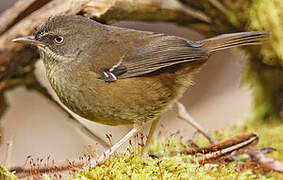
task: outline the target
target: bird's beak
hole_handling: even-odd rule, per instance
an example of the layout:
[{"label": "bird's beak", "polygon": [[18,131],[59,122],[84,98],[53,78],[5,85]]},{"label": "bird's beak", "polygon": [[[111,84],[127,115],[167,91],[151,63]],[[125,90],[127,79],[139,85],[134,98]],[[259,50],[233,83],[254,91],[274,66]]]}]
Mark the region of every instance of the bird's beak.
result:
[{"label": "bird's beak", "polygon": [[13,39],[12,42],[27,44],[35,45],[39,45],[42,43],[34,38],[36,37],[34,36],[24,36],[26,37],[21,37]]}]

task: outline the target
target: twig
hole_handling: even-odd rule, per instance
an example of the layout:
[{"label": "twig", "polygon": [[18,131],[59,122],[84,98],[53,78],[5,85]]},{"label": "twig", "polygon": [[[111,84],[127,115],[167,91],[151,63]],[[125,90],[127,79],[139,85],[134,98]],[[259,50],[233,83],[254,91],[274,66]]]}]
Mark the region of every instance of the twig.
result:
[{"label": "twig", "polygon": [[177,104],[178,112],[178,117],[188,123],[193,127],[199,132],[203,135],[213,144],[217,143],[216,142],[215,139],[208,134],[198,123],[194,120],[186,110],[183,104],[179,102],[175,103]]},{"label": "twig", "polygon": [[4,162],[4,167],[9,167],[9,164],[11,160],[11,156],[13,143],[13,140],[9,140],[6,144],[7,148],[6,152],[6,156]]},{"label": "twig", "polygon": [[[4,96],[4,95],[3,91],[1,94],[0,92],[0,117],[2,117],[2,116],[5,111],[6,109],[7,111],[8,105],[8,104]],[[1,142],[1,138],[0,140]]]},{"label": "twig", "polygon": [[17,0],[14,5],[8,9],[4,11],[0,17],[0,34],[1,34],[14,24],[16,23],[31,13],[37,9],[35,8],[39,8],[51,0]]},{"label": "twig", "polygon": [[26,177],[40,173],[43,174],[43,173],[46,174],[65,171],[76,169],[78,169],[77,170],[82,167],[85,163],[81,162],[77,163],[71,163],[63,162],[52,166],[42,167],[36,168],[32,168],[16,167],[10,169],[11,172],[15,171],[15,175],[19,178],[23,178]]},{"label": "twig", "polygon": [[208,0],[211,4],[221,11],[223,14],[227,15],[229,12],[229,10],[225,7],[217,0]]},{"label": "twig", "polygon": [[[237,136],[235,136],[227,140],[222,141],[217,143],[217,144],[202,148],[198,148],[179,152],[179,153],[187,155],[194,155],[198,153],[202,154],[204,154],[199,157],[197,157],[197,161],[201,163],[213,161],[226,158],[229,156],[245,152],[246,149],[256,145],[258,142],[258,137],[255,133],[251,133],[249,134],[245,134]],[[175,151],[173,154],[177,154]]]},{"label": "twig", "polygon": [[160,179],[163,180],[163,176],[162,169],[160,165],[160,162],[162,161],[158,161],[157,163],[159,170]]},{"label": "twig", "polygon": [[259,149],[252,149],[248,151],[247,150],[247,154],[249,154],[252,160],[260,165],[263,169],[263,170],[268,171],[274,171],[278,172],[283,173],[283,163],[279,161],[269,157],[267,157],[263,154],[267,152],[265,152]]},{"label": "twig", "polygon": [[198,161],[201,162],[207,162],[212,161],[218,159],[225,158],[228,156],[230,156],[237,153],[244,152],[244,150],[251,147],[251,146],[255,146],[258,142],[258,136],[255,134],[244,134],[246,135],[237,136],[232,138],[225,141],[223,141],[216,145],[202,149],[202,151],[210,151],[210,152],[205,154],[202,156],[197,158]]},{"label": "twig", "polygon": [[20,14],[25,10],[33,3],[37,0],[24,0],[26,1],[19,0],[10,8],[4,11],[0,17],[0,34],[2,34],[12,23],[18,16]]},{"label": "twig", "polygon": [[176,0],[162,0],[163,3],[162,8],[168,9],[172,9],[178,10],[178,9],[185,12],[188,15],[192,17],[201,21],[201,22],[210,23],[211,21],[210,17],[209,17],[204,13],[200,11],[188,6],[184,6],[180,1]]},{"label": "twig", "polygon": [[189,15],[196,18],[201,20],[207,23],[211,23],[212,22],[211,19],[212,18],[210,18],[206,15],[200,11],[195,10],[189,7],[182,7],[182,10],[188,14]]}]

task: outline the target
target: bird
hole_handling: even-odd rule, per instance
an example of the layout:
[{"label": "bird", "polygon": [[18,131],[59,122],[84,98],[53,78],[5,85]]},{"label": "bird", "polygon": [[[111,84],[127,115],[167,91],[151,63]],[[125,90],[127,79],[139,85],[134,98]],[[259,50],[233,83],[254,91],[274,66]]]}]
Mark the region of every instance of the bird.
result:
[{"label": "bird", "polygon": [[193,77],[207,61],[212,53],[225,49],[242,46],[259,44],[268,39],[270,31],[258,31],[224,34],[198,41],[193,41],[178,37],[154,32],[141,31],[102,24],[91,19],[78,15],[59,15],[47,18],[35,31],[32,35],[11,40],[14,42],[28,44],[37,47],[46,69],[46,74],[51,85],[62,103],[78,115],[91,121],[111,126],[133,124],[133,129],[117,143],[105,152],[99,159],[92,163],[92,167],[99,162],[103,162],[110,157],[123,144],[140,131],[146,122],[153,122],[142,154],[147,154],[152,137],[162,113],[168,110],[182,95],[193,82]]}]

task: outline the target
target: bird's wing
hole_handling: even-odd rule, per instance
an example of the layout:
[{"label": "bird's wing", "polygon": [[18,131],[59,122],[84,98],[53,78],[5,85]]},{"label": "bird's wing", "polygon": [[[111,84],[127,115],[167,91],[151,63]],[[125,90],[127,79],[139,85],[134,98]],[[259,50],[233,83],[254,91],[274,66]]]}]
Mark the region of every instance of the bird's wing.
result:
[{"label": "bird's wing", "polygon": [[127,54],[122,57],[118,62],[110,68],[103,72],[102,79],[109,82],[117,80],[117,78],[127,78],[144,75],[160,69],[166,67],[181,63],[189,62],[207,58],[208,54],[204,51],[199,48],[201,44],[194,43],[174,36],[168,36],[161,34],[152,34],[151,40]]}]

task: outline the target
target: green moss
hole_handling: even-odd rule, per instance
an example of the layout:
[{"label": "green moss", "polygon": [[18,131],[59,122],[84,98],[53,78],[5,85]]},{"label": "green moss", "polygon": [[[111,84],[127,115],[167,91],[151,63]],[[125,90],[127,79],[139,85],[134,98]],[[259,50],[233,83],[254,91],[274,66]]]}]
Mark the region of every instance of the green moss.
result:
[{"label": "green moss", "polygon": [[263,45],[263,48],[261,48],[261,54],[263,57],[264,63],[271,65],[278,63],[283,67],[283,15],[283,5],[281,0],[254,0],[248,12],[248,19],[250,23],[250,29],[257,30],[271,30],[272,32],[271,40],[267,43]]},{"label": "green moss", "polygon": [[18,180],[18,179],[14,174],[13,172],[10,172],[6,169],[0,166],[0,179],[3,180]]},{"label": "green moss", "polygon": [[[90,170],[86,170],[76,173],[75,177],[69,178],[72,179],[82,180],[95,179],[134,179],[186,179],[201,179],[205,180],[216,179],[226,180],[235,179],[283,179],[283,175],[279,173],[273,172],[265,173],[261,172],[260,174],[256,173],[251,169],[247,167],[240,170],[239,166],[242,162],[237,162],[218,164],[200,164],[196,161],[194,156],[182,155],[173,155],[173,152],[188,150],[189,146],[186,140],[178,137],[173,136],[171,137],[162,137],[153,142],[150,151],[152,153],[161,155],[161,158],[142,158],[140,155],[140,149],[136,149],[131,146],[124,154],[119,154],[105,163]],[[222,140],[227,139],[233,136],[248,132],[253,132],[259,134],[259,143],[257,148],[266,147],[272,147],[278,150],[272,153],[268,156],[278,160],[283,161],[283,138],[282,134],[283,130],[283,124],[278,121],[273,121],[258,123],[254,121],[246,121],[246,122],[238,125],[232,128],[221,131],[212,131],[211,134],[218,140]],[[14,174],[9,172],[4,168],[0,168],[0,179],[17,180]],[[194,141],[200,146],[207,146],[209,143],[205,138],[200,136]],[[53,179],[45,175],[42,179],[49,180]]]},{"label": "green moss", "polygon": [[46,174],[45,174],[42,176],[42,180],[53,180],[51,177]]},{"label": "green moss", "polygon": [[247,30],[268,30],[272,31],[270,39],[263,44],[260,48],[249,48],[250,60],[245,67],[242,74],[242,82],[249,85],[253,91],[253,108],[249,118],[255,120],[255,121],[273,119],[282,119],[280,115],[283,105],[283,95],[282,91],[283,87],[283,19],[283,5],[281,0],[252,0],[247,3],[246,9],[241,17],[246,21],[246,26]]},{"label": "green moss", "polygon": [[223,177],[223,179],[234,179],[239,176],[252,179],[255,179],[256,175],[250,170],[245,170],[241,172],[236,171],[237,163],[232,163],[226,166],[224,165],[217,166],[209,164],[203,165],[193,162],[193,157],[190,156],[180,155],[169,157],[167,156],[156,159],[149,158],[147,159],[142,158],[138,155],[131,151],[124,155],[120,155],[107,162],[106,164],[102,165],[91,170],[90,171],[86,170],[80,173],[77,177],[77,179],[124,179],[167,179],[218,179],[219,177]]},{"label": "green moss", "polygon": [[258,123],[254,121],[248,121],[247,123],[234,127],[230,134],[240,133],[247,132],[254,132],[258,134],[260,139],[258,146],[259,148],[262,147],[272,147],[278,150],[272,154],[272,157],[278,160],[283,161],[283,138],[282,134],[283,130],[283,123],[273,120],[270,121],[266,122]]},{"label": "green moss", "polygon": [[[283,176],[278,173],[254,174],[251,169],[238,170],[238,164],[235,162],[227,164],[221,164],[217,166],[216,165],[208,164],[202,165],[194,161],[194,156],[179,155],[173,156],[171,152],[188,149],[187,142],[176,137],[167,138],[163,137],[156,141],[152,144],[150,152],[162,155],[162,157],[154,159],[150,158],[146,159],[140,157],[139,153],[131,147],[125,154],[120,154],[104,164],[91,170],[85,170],[77,174],[76,178],[80,180],[91,179],[159,179],[162,177],[162,179],[238,179],[278,179],[283,178]],[[259,135],[260,139],[258,147],[273,147],[277,149],[277,152],[272,153],[271,156],[279,160],[283,161],[283,136],[281,135],[283,130],[283,124],[277,121],[273,121],[266,123],[262,123],[258,124],[253,121],[249,121],[246,123],[235,127],[229,130],[221,131],[213,131],[212,133],[214,137],[219,140],[226,139],[234,135],[240,134],[244,132],[254,132]],[[197,139],[197,143],[203,147],[209,143],[201,137]]]},{"label": "green moss", "polygon": [[283,96],[282,92],[283,84],[283,72],[282,68],[278,67],[270,67],[259,62],[255,60],[247,63],[242,73],[242,82],[249,85],[252,89],[253,93],[253,105],[252,110],[249,115],[249,119],[255,120],[255,121],[271,119],[280,119],[280,113],[283,103]]},{"label": "green moss", "polygon": [[[257,148],[271,147],[276,149],[276,151],[272,153],[268,156],[280,161],[283,162],[283,138],[282,134],[283,130],[283,123],[274,119],[269,121],[265,121],[260,123],[255,121],[251,119],[248,119],[248,120],[230,129],[223,131],[213,131],[211,132],[214,137],[218,140],[223,140],[235,135],[244,133],[248,132],[252,132],[256,133],[259,137],[259,142],[257,146]],[[263,175],[262,177],[266,178],[283,179],[283,174],[278,173],[274,172],[270,172]],[[197,140],[198,144],[200,144],[203,146],[208,145],[207,141],[205,140],[203,141],[204,137],[202,137]]]}]

